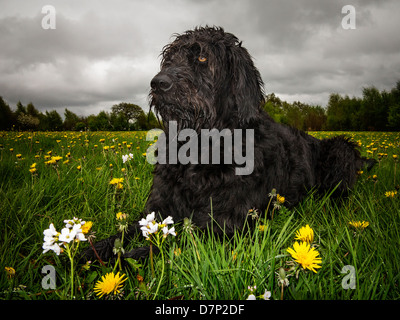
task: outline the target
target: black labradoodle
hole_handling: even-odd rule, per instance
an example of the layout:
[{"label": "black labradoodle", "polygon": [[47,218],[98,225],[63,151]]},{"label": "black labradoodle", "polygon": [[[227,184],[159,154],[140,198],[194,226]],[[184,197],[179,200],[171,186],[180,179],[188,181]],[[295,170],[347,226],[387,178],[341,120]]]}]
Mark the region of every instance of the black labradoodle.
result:
[{"label": "black labradoodle", "polygon": [[[201,228],[206,228],[214,218],[214,231],[219,232],[223,229],[226,234],[232,234],[236,228],[242,228],[251,208],[256,208],[260,213],[264,213],[269,202],[268,194],[274,189],[285,198],[286,206],[294,206],[306,196],[308,191],[314,187],[323,192],[336,188],[335,194],[340,195],[347,192],[356,182],[357,174],[366,161],[360,154],[355,145],[344,137],[320,140],[294,129],[274,122],[262,108],[264,100],[263,82],[248,52],[234,35],[219,28],[203,27],[176,36],[175,40],[163,48],[161,70],[151,81],[151,104],[162,119],[166,135],[166,151],[173,142],[179,147],[186,143],[167,134],[173,123],[178,134],[187,128],[199,136],[202,129],[232,132],[236,129],[242,129],[243,138],[239,139],[240,153],[246,150],[246,143],[251,144],[253,165],[246,174],[238,174],[237,168],[243,168],[243,163],[236,162],[236,157],[229,163],[211,164],[200,163],[201,153],[206,151],[203,145],[198,148],[197,160],[189,163],[159,163],[155,165],[153,185],[145,209],[144,215],[154,211],[163,217],[172,216],[175,223],[191,216],[193,224]],[[117,235],[96,243],[95,248],[102,260],[113,256],[112,249]],[[144,256],[148,253],[148,248],[137,248],[124,255],[136,258]],[[128,229],[130,236],[141,231],[137,222]],[[87,258],[96,258],[90,248],[86,253]],[[220,147],[221,155],[226,153],[221,139]],[[252,133],[250,140],[244,138],[246,133]],[[216,145],[209,142],[206,149],[210,149]]]}]

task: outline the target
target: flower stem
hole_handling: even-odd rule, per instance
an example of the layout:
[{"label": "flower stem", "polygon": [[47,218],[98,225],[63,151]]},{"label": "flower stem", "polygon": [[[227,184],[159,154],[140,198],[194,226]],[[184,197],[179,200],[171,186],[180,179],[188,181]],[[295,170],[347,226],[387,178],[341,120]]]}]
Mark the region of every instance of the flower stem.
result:
[{"label": "flower stem", "polygon": [[164,255],[162,250],[160,249],[161,254],[162,258],[162,270],[160,280],[157,287],[156,292],[153,299],[154,301],[158,293],[161,283],[163,279],[165,267]]},{"label": "flower stem", "polygon": [[154,279],[155,276],[153,261],[153,252],[152,243],[150,243],[150,260],[152,275]]}]

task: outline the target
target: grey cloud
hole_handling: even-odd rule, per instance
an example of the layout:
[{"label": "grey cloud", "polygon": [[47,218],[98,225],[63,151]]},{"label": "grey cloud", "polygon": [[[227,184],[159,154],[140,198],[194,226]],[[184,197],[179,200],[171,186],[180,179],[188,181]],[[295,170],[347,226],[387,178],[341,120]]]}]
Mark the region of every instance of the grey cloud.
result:
[{"label": "grey cloud", "polygon": [[400,25],[397,16],[400,5],[397,1],[352,1],[357,13],[357,30],[345,30],[341,28],[342,8],[348,1],[299,0],[295,1],[230,0],[185,1],[181,0],[117,1],[53,1],[57,14],[57,30],[42,30],[41,25],[43,3],[39,1],[0,1],[2,9],[0,17],[0,93],[12,106],[19,100],[26,104],[31,101],[40,109],[71,108],[81,114],[97,113],[121,101],[131,101],[147,109],[150,78],[159,70],[159,54],[163,46],[173,39],[173,33],[180,33],[199,25],[218,25],[238,36],[254,58],[263,78],[267,92],[273,92],[290,101],[301,99],[305,102],[325,105],[330,92],[353,95],[360,95],[362,86],[374,85],[381,89],[390,89],[400,77],[400,39],[397,35]]}]

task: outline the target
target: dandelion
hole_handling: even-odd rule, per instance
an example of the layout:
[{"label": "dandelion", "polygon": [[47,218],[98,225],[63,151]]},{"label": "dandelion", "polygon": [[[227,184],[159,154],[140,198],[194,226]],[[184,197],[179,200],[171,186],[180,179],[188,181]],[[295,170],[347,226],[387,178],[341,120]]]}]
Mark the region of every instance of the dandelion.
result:
[{"label": "dandelion", "polygon": [[[80,170],[81,172],[82,168],[81,166],[77,166],[76,168],[79,172]],[[86,171],[85,170],[85,172],[86,172]]]},{"label": "dandelion", "polygon": [[277,200],[273,203],[274,205],[274,209],[278,209],[278,211],[281,207],[281,206],[285,201],[285,197],[278,194],[276,194],[276,198]]},{"label": "dandelion", "polygon": [[295,260],[298,263],[304,268],[302,269],[308,269],[316,273],[316,269],[321,267],[320,265],[322,262],[321,258],[319,258],[319,252],[313,248],[306,242],[295,242],[292,248],[288,248],[287,250]]},{"label": "dandelion", "polygon": [[116,274],[112,273],[108,273],[104,276],[102,276],[102,279],[97,282],[95,286],[94,291],[100,298],[106,295],[114,294],[115,295],[120,292],[123,286],[123,281],[124,283],[127,279],[124,273],[120,276],[119,272]]},{"label": "dandelion", "polygon": [[82,233],[85,234],[89,233],[90,229],[91,230],[93,223],[94,222],[88,221],[83,225],[82,224],[81,230],[82,228]]},{"label": "dandelion", "polygon": [[278,272],[276,272],[278,279],[278,283],[281,287],[281,300],[283,300],[284,287],[289,285],[289,281],[286,275],[285,269],[281,267]]},{"label": "dandelion", "polygon": [[10,267],[5,267],[5,269],[7,276],[8,279],[12,279],[15,275],[15,273],[16,273],[14,268]]},{"label": "dandelion", "polygon": [[296,232],[295,237],[296,235],[295,240],[303,241],[308,243],[312,243],[314,239],[314,232],[312,228],[307,224],[306,226],[301,228]]},{"label": "dandelion", "polygon": [[128,216],[127,214],[120,212],[119,211],[116,215],[116,219],[119,220],[126,220]]},{"label": "dandelion", "polygon": [[389,197],[393,198],[395,197],[396,194],[397,196],[397,191],[395,190],[393,191],[389,191],[385,192],[385,195],[388,199]]},{"label": "dandelion", "polygon": [[115,185],[117,189],[121,189],[123,188],[123,184],[122,184],[124,180],[124,178],[114,178],[108,183],[111,185]]},{"label": "dandelion", "polygon": [[285,201],[285,197],[283,196],[279,196],[281,195],[277,194],[277,199],[280,204],[283,204]]},{"label": "dandelion", "polygon": [[254,209],[250,209],[248,212],[248,216],[251,216],[252,220],[257,219],[258,219],[259,215],[258,214],[258,210],[253,208]]},{"label": "dandelion", "polygon": [[259,227],[258,227],[260,232],[263,232],[267,230],[267,225],[259,225]]},{"label": "dandelion", "polygon": [[365,228],[369,226],[369,222],[365,221],[351,221],[350,220],[349,225],[361,231],[365,229]]}]

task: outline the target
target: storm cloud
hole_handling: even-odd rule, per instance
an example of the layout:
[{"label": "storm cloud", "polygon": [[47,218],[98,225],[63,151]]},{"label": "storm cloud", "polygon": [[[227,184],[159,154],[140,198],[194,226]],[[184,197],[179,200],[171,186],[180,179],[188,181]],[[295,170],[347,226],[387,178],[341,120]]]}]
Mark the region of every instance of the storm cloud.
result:
[{"label": "storm cloud", "polygon": [[[182,0],[114,1],[47,1],[56,11],[56,29],[42,29],[42,20],[46,15],[42,13],[43,1],[31,0],[0,1],[0,94],[13,108],[19,100],[24,104],[31,102],[41,111],[56,109],[62,114],[65,107],[81,115],[96,114],[102,110],[109,111],[112,105],[123,101],[135,103],[148,110],[148,96],[150,80],[159,71],[160,53],[164,45],[173,40],[173,34],[183,32],[196,26],[221,26],[227,31],[235,34],[252,55],[265,83],[265,92],[273,92],[283,99],[291,102],[295,100],[325,106],[330,93],[335,92],[345,95],[360,96],[363,87],[373,85],[382,90],[390,90],[400,78],[400,38],[398,34],[400,23],[397,16],[400,8],[399,1],[342,1],[300,0],[294,1],[228,0],[186,1]],[[348,4],[353,5],[356,11],[356,29],[342,29],[342,7]]]}]

